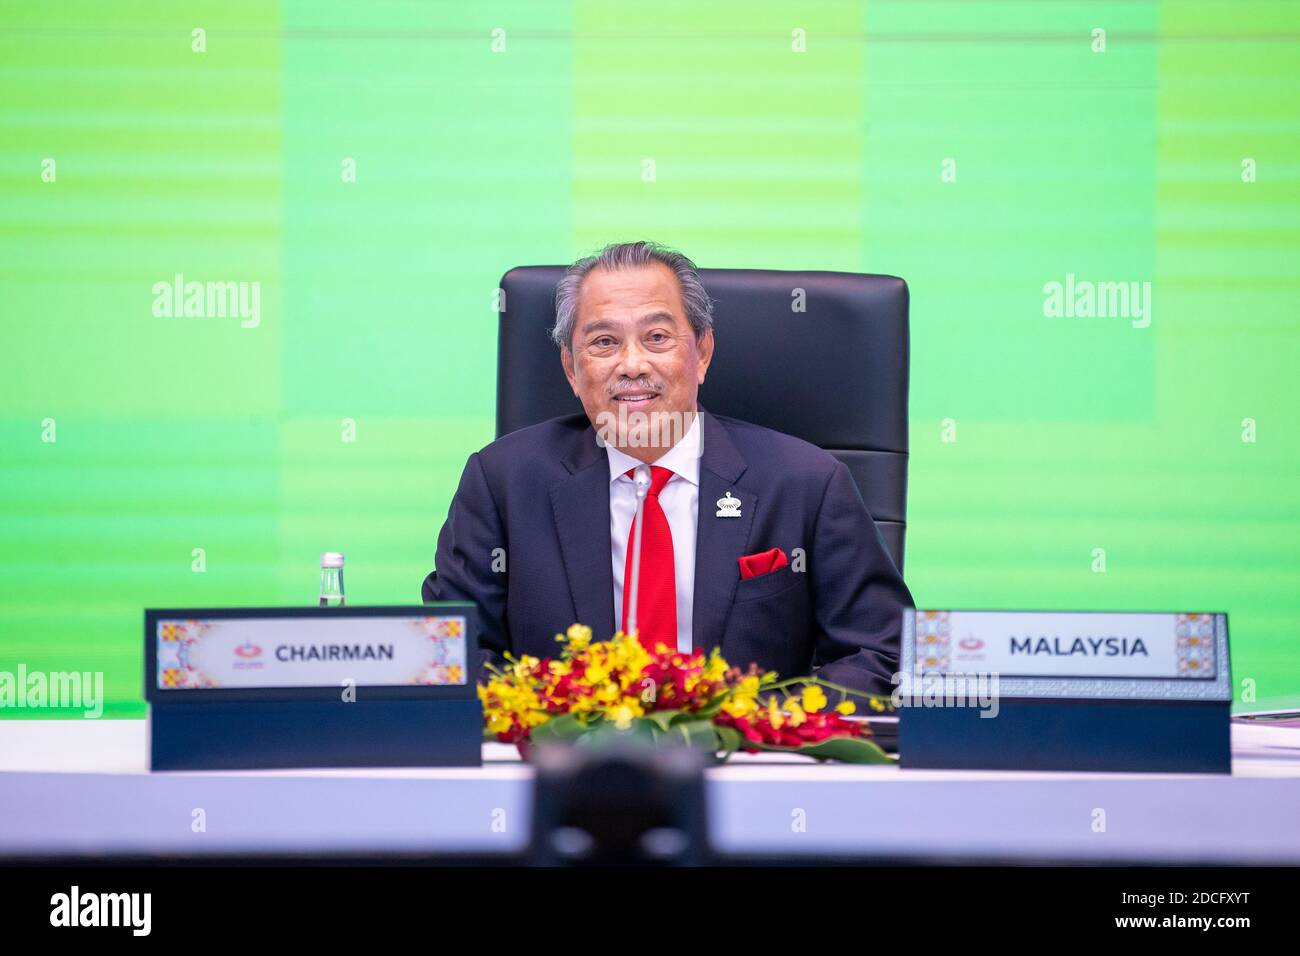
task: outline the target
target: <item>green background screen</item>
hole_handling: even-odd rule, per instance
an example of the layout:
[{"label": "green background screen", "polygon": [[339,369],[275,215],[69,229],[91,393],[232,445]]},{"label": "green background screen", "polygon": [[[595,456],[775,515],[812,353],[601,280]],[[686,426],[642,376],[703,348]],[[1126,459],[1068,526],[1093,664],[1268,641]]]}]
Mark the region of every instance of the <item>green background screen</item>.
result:
[{"label": "green background screen", "polygon": [[[567,262],[612,240],[649,238],[678,247],[703,267],[820,269],[899,274],[911,285],[912,373],[907,580],[920,607],[1229,611],[1239,710],[1299,701],[1300,477],[1300,4],[1289,2],[656,2],[421,2],[5,3],[0,12],[0,670],[104,671],[108,717],[142,717],[142,608],[315,603],[320,552],[344,551],[349,603],[415,603],[466,456],[493,439],[497,279],[513,265]],[[154,283],[188,280],[259,283],[261,319],[156,316]],[[1147,318],[1051,316],[1044,287],[1065,281],[1151,283]]]}]

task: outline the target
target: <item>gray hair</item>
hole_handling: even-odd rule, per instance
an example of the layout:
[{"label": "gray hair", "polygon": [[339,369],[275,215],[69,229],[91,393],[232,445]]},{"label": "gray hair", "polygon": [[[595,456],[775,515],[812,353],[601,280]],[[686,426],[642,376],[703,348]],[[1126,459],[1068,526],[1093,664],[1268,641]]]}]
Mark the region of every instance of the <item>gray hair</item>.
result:
[{"label": "gray hair", "polygon": [[596,268],[611,271],[645,266],[658,262],[670,268],[678,282],[687,318],[697,341],[713,326],[712,302],[702,286],[696,267],[688,257],[667,247],[648,241],[611,243],[595,254],[578,260],[568,267],[557,285],[555,296],[557,321],[550,333],[552,339],[560,348],[570,348],[576,320],[578,295],[584,279]]}]

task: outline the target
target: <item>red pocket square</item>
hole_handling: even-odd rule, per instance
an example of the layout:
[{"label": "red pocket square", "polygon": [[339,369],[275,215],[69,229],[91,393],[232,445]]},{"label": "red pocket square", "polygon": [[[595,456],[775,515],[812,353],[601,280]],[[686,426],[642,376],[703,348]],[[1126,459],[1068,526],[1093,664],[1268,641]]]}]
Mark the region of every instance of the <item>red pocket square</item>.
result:
[{"label": "red pocket square", "polygon": [[738,560],[742,579],[747,579],[763,575],[772,572],[788,565],[787,555],[779,548],[775,547],[766,551],[740,557]]}]

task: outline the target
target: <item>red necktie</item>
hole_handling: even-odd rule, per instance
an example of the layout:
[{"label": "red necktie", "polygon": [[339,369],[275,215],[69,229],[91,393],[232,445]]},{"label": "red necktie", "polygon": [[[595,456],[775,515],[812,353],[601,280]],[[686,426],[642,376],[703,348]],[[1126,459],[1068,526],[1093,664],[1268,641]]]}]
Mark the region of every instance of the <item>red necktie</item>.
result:
[{"label": "red necktie", "polygon": [[[664,643],[671,652],[677,650],[676,596],[673,545],[669,523],[658,496],[673,474],[669,469],[659,466],[651,466],[651,484],[643,505],[644,528],[642,542],[637,615],[637,627],[641,644],[653,652],[657,643]],[[623,594],[622,629],[627,633],[632,581],[636,521],[634,516],[627,541]],[[636,469],[629,469],[626,474],[632,478]]]}]

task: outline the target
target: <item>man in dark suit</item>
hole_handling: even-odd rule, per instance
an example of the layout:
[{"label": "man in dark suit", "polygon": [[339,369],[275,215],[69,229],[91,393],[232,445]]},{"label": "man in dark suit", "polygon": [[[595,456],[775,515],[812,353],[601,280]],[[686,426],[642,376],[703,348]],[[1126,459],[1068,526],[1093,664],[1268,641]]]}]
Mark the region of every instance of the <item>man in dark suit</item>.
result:
[{"label": "man in dark suit", "polygon": [[[438,540],[435,568],[422,585],[423,599],[472,601],[480,613],[480,660],[500,662],[502,653],[556,656],[556,636],[574,622],[587,623],[601,640],[633,623],[646,646],[708,651],[717,645],[728,662],[745,667],[754,662],[785,677],[809,674],[864,692],[889,694],[896,669],[902,609],[913,602],[845,465],[813,444],[763,427],[707,412],[696,400],[713,354],[712,306],[690,259],[651,243],[614,244],[569,268],[557,288],[556,340],[564,370],[585,414],[553,419],[504,436],[470,456]],[[642,500],[640,561],[635,561],[637,498]],[[634,579],[639,601],[631,608]]]}]

